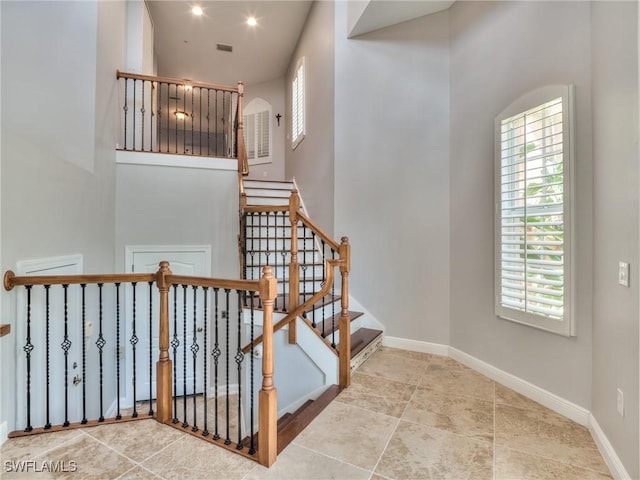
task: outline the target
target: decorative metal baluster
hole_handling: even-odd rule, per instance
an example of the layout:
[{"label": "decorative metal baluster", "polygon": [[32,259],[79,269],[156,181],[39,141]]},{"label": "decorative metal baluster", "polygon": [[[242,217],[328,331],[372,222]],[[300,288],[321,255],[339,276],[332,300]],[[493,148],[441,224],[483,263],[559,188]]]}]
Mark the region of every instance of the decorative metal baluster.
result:
[{"label": "decorative metal baluster", "polygon": [[[303,304],[307,300],[306,295],[306,274],[308,267],[306,260],[306,249],[307,237],[306,226],[303,222],[302,227],[303,242],[302,257],[302,267],[301,265],[302,273],[302,279],[303,277],[302,286],[302,300]],[[307,318],[307,313],[305,310],[303,313],[303,318]]]},{"label": "decorative metal baluster", "polygon": [[202,87],[199,87],[199,129],[198,133],[199,145],[199,155],[202,156]]},{"label": "decorative metal baluster", "polygon": [[128,106],[127,104],[128,100],[128,87],[129,79],[125,79],[125,84],[124,99],[125,103],[123,107],[124,117],[124,150],[127,150],[127,128]]},{"label": "decorative metal baluster", "polygon": [[178,399],[177,390],[177,350],[180,345],[180,342],[178,337],[177,314],[177,307],[178,285],[174,283],[173,288],[174,293],[173,298],[173,337],[171,342],[171,346],[173,350],[173,406],[174,416],[172,420],[174,424],[179,422],[177,415],[177,397]]},{"label": "decorative metal baluster", "polygon": [[171,137],[170,128],[170,116],[171,118],[170,109],[170,89],[171,85],[167,83],[167,115],[166,113],[167,121],[167,135],[166,133],[167,141],[167,148],[166,152],[169,153],[170,151],[170,135]]},{"label": "decorative metal baluster", "polygon": [[69,339],[68,334],[68,284],[63,285],[64,297],[64,338],[61,347],[64,352],[64,361],[65,365],[64,370],[65,371],[64,378],[64,421],[63,426],[66,427],[70,424],[68,417],[68,353],[72,343]]},{"label": "decorative metal baluster", "polygon": [[231,444],[230,433],[230,407],[229,396],[230,392],[229,388],[230,372],[229,350],[230,340],[230,305],[229,301],[230,293],[230,289],[225,289],[225,310],[223,316],[225,320],[226,346],[226,404],[225,402],[226,428],[225,445]]},{"label": "decorative metal baluster", "polygon": [[[326,280],[325,252],[325,242],[322,238],[321,243],[322,267],[322,278],[321,287],[324,287]],[[325,335],[325,322],[326,318],[325,314],[326,296],[322,298],[322,331],[324,337]]]},{"label": "decorative metal baluster", "polygon": [[[175,152],[177,155],[178,151],[178,118],[176,114],[175,127]],[[178,86],[179,85],[175,84],[175,110],[177,113],[178,109],[178,103],[179,97]]]},{"label": "decorative metal baluster", "polygon": [[190,114],[191,120],[191,154],[195,154],[194,149],[193,151],[194,145],[194,114],[193,116],[194,108],[194,89],[195,88],[191,87],[191,110]]},{"label": "decorative metal baluster", "polygon": [[197,390],[196,386],[197,378],[197,355],[199,348],[197,341],[197,286],[192,286],[193,292],[193,342],[190,349],[191,349],[193,360],[193,422],[192,431],[195,432],[200,428],[197,425],[196,394]]},{"label": "decorative metal baluster", "polygon": [[136,345],[139,340],[136,333],[136,315],[137,311],[136,296],[136,290],[137,282],[132,282],[132,311],[132,336],[130,340],[132,347],[132,365],[133,370],[132,374],[133,404],[133,410],[132,417],[138,417],[137,407],[136,374],[137,367],[136,364]]},{"label": "decorative metal baluster", "polygon": [[215,92],[215,102],[214,109],[215,113],[214,118],[215,119],[214,124],[214,147],[215,153],[214,151],[214,156],[218,156],[218,95],[219,91],[217,89]]},{"label": "decorative metal baluster", "polygon": [[82,338],[82,418],[81,423],[85,425],[88,421],[86,415],[86,344],[86,284],[81,284],[81,296]]},{"label": "decorative metal baluster", "polygon": [[145,86],[146,80],[142,79],[142,89],[141,114],[141,150],[143,151],[145,150],[144,145],[145,136],[144,138],[145,115]]},{"label": "decorative metal baluster", "polygon": [[31,341],[31,285],[26,285],[27,299],[27,321],[26,342],[23,348],[26,355],[26,367],[27,371],[26,388],[26,416],[27,414],[25,432],[29,432],[33,430],[31,423],[31,353],[35,348]]},{"label": "decorative metal baluster", "polygon": [[219,356],[220,358],[221,352],[219,345],[219,308],[218,297],[219,289],[214,287],[214,307],[215,311],[214,316],[214,347],[212,351],[212,355],[214,359],[214,403],[215,416],[214,434],[213,438],[217,441],[220,437],[219,432],[219,423],[218,419],[219,415],[218,392]]},{"label": "decorative metal baluster", "polygon": [[207,121],[207,156],[211,155],[210,154],[210,89],[207,89],[207,113],[206,117]]},{"label": "decorative metal baluster", "polygon": [[189,425],[187,419],[187,285],[182,285],[183,299],[183,336],[182,334],[183,342],[183,412],[183,420],[182,427],[186,429]]},{"label": "decorative metal baluster", "polygon": [[[258,263],[260,264],[262,252],[261,253],[262,247],[262,212],[257,212],[258,218],[258,242],[259,252]],[[265,252],[266,264],[268,264],[268,246]],[[261,298],[259,296],[258,302],[259,308],[262,308]]]},{"label": "decorative metal baluster", "polygon": [[115,283],[116,293],[116,400],[117,404],[116,419],[119,420],[122,418],[120,411],[120,380],[121,358],[120,354],[122,347],[120,340],[120,283]]},{"label": "decorative metal baluster", "polygon": [[202,434],[204,436],[209,436],[208,425],[208,413],[207,396],[208,388],[207,381],[208,377],[207,374],[208,358],[207,354],[208,349],[207,338],[208,330],[207,301],[208,287],[203,287],[203,300],[204,304],[203,311],[204,332],[203,345],[203,362],[204,360],[203,369],[203,388],[204,418],[204,426]]},{"label": "decorative metal baluster", "polygon": [[[336,332],[335,323],[335,280],[332,284],[331,295],[331,308],[332,330],[332,341],[331,345],[334,349],[336,348],[335,337],[335,330]],[[335,251],[332,247],[331,254],[332,260],[335,260]],[[332,264],[331,268],[334,268]]]},{"label": "decorative metal baluster", "polygon": [[[99,283],[98,285],[99,295],[99,334],[96,342],[99,352],[99,385],[100,407],[100,413],[99,422],[104,422],[103,387],[103,349],[106,343],[103,334],[103,284]],[[134,335],[135,333],[135,313],[134,315]],[[134,393],[135,391],[135,376],[134,378]],[[134,296],[134,305],[135,303],[135,294]],[[135,399],[135,392],[134,397]]]},{"label": "decorative metal baluster", "polygon": [[227,142],[228,140],[224,134],[226,133],[226,123],[227,119],[226,108],[226,92],[222,91],[222,119],[223,131],[222,140],[223,156],[226,155],[228,156],[227,149]]},{"label": "decorative metal baluster", "polygon": [[[182,125],[183,127],[182,132],[183,146],[183,150],[182,154],[186,154],[186,138],[187,140],[186,133],[186,115],[185,116],[182,120]],[[184,106],[185,114],[186,114],[186,89],[184,85],[183,86],[183,100],[182,105]]]},{"label": "decorative metal baluster", "polygon": [[148,339],[149,355],[149,408],[148,415],[152,417],[154,413],[153,406],[153,340],[153,314],[152,310],[153,301],[152,303],[153,295],[153,281],[148,282],[149,288],[149,335]]},{"label": "decorative metal baluster", "polygon": [[50,295],[50,285],[45,285],[45,308],[46,312],[45,329],[45,334],[46,378],[45,398],[46,408],[46,422],[44,427],[45,431],[51,428],[50,417]]},{"label": "decorative metal baluster", "polygon": [[253,303],[254,292],[250,291],[250,297],[251,301],[250,306],[250,316],[251,320],[250,327],[250,340],[251,344],[250,359],[250,437],[249,454],[254,455],[256,452],[254,434],[254,352],[254,301]]},{"label": "decorative metal baluster", "polygon": [[138,79],[134,78],[133,91],[133,110],[132,108],[133,114],[133,134],[132,143],[133,147],[132,150],[136,151],[136,95],[137,85],[136,87],[137,80]]},{"label": "decorative metal baluster", "polygon": [[242,440],[242,433],[241,429],[242,421],[241,411],[242,397],[242,364],[244,357],[241,346],[242,342],[241,336],[242,318],[242,302],[241,304],[242,293],[238,290],[236,290],[237,300],[238,298],[237,306],[238,310],[237,327],[237,351],[234,359],[237,365],[238,391],[238,441],[236,447],[238,450],[242,450],[244,446]]},{"label": "decorative metal baluster", "polygon": [[[287,282],[286,267],[286,257],[287,253],[286,242],[286,218],[287,212],[282,211],[282,249],[281,253],[282,259],[282,283],[283,305],[283,311],[287,312],[286,289]],[[291,249],[291,243],[289,246],[289,252]],[[293,238],[289,241],[292,242]]]},{"label": "decorative metal baluster", "polygon": [[[315,293],[316,279],[315,274],[316,276],[316,255],[315,248],[316,244],[315,239],[315,232],[311,230],[311,234],[312,252],[313,252],[312,257],[312,293]],[[316,310],[315,303],[312,307],[312,315],[313,317],[312,322],[312,326],[317,329],[316,316]]]},{"label": "decorative metal baluster", "polygon": [[156,106],[157,104],[157,90],[156,83],[158,82],[151,82],[151,94],[150,98],[151,102],[151,117],[150,140],[150,147],[149,151],[154,151],[153,144],[153,133],[154,129],[153,126],[154,122],[154,118],[156,115],[153,106],[154,97],[153,93],[155,89],[156,93]]}]

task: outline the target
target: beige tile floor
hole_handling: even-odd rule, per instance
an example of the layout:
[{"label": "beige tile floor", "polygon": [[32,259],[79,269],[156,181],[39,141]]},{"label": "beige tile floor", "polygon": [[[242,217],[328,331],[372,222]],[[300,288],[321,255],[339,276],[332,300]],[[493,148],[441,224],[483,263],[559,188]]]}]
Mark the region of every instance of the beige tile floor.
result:
[{"label": "beige tile floor", "polygon": [[503,480],[534,479],[606,479],[611,477],[587,429],[502,386],[448,358],[388,348],[383,348],[363,364],[353,376],[352,383],[314,422],[283,451],[272,468],[267,469],[251,461],[152,420],[75,430],[9,440],[1,448],[2,478],[52,478],[56,476],[42,473],[22,474],[6,473],[6,461],[33,460],[40,466],[45,461],[76,461],[78,472],[57,475],[71,478],[170,479],[325,479],[480,479]]}]

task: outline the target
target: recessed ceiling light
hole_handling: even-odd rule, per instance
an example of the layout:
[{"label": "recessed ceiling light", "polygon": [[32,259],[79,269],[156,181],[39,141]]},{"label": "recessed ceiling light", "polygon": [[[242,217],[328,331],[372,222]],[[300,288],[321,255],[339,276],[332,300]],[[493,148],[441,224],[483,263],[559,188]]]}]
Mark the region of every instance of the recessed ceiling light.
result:
[{"label": "recessed ceiling light", "polygon": [[197,16],[201,16],[203,13],[203,11],[201,7],[196,5],[192,9],[192,13]]},{"label": "recessed ceiling light", "polygon": [[255,26],[257,25],[257,21],[255,17],[249,17],[246,22],[249,26]]}]

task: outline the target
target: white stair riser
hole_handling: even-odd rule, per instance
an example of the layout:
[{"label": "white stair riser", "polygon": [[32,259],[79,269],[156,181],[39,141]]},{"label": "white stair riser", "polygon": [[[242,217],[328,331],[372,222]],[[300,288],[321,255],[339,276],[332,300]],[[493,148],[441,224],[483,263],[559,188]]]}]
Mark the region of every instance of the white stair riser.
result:
[{"label": "white stair riser", "polygon": [[275,197],[284,198],[288,199],[291,195],[291,191],[282,189],[275,189],[247,188],[245,186],[245,193],[247,197],[255,196],[256,197]]},{"label": "white stair riser", "polygon": [[295,188],[292,182],[268,181],[259,181],[244,179],[243,183],[245,190],[251,188],[262,188],[279,189],[291,191]]},{"label": "white stair riser", "polygon": [[247,206],[283,206],[288,205],[288,198],[271,198],[257,197],[247,196]]}]

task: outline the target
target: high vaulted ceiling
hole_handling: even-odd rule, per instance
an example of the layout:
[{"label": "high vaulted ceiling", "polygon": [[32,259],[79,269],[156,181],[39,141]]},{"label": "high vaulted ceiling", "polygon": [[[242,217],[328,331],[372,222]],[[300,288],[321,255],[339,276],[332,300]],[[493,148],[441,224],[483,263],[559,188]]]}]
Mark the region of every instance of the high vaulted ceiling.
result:
[{"label": "high vaulted ceiling", "polygon": [[[154,39],[158,60],[158,75],[217,84],[234,85],[239,81],[251,85],[278,78],[285,74],[291,56],[296,45],[312,3],[306,0],[285,1],[182,1],[147,0],[154,27]],[[217,51],[217,44],[231,45],[233,52]],[[190,10],[196,4],[202,7],[203,15],[195,16]],[[246,19],[252,16],[259,22],[253,28],[246,24]]]},{"label": "high vaulted ceiling", "polygon": [[[154,27],[155,48],[158,58],[158,75],[174,78],[234,86],[238,81],[251,85],[282,77],[285,73],[312,4],[312,0],[256,0],[252,1],[236,0],[147,0]],[[357,35],[446,9],[455,1],[453,0],[349,0],[348,36]],[[233,46],[233,52],[218,51],[217,44]],[[190,9],[197,5],[203,9],[203,15],[195,16]],[[251,27],[246,22],[249,17],[255,17],[258,25]]]}]

